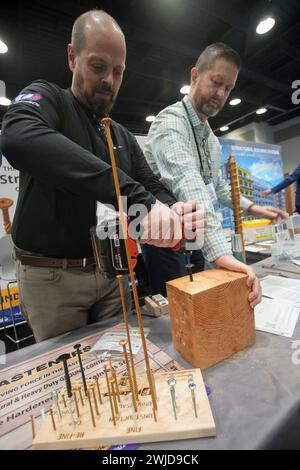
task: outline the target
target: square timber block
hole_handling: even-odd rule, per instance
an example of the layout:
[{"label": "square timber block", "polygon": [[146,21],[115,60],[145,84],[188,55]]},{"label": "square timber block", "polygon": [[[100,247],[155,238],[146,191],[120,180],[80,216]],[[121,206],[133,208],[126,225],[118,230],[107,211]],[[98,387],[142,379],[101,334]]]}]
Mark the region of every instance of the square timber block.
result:
[{"label": "square timber block", "polygon": [[254,312],[248,301],[248,297],[250,290],[247,284],[247,275],[220,269],[213,269],[194,274],[194,281],[190,282],[189,275],[166,283],[169,303],[169,312],[171,321],[173,345],[189,363],[196,367],[203,369],[207,368],[221,361],[255,343],[255,331]]}]

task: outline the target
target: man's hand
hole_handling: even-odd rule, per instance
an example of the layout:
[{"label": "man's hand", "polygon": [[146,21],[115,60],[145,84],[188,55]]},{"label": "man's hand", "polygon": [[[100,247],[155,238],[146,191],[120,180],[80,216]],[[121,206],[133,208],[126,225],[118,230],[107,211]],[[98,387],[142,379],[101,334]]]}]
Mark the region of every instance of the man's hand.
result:
[{"label": "man's hand", "polygon": [[276,223],[280,223],[288,219],[289,215],[288,213],[278,208],[277,208],[270,206],[261,206],[253,204],[255,205],[251,206],[248,212],[253,215],[257,215],[260,217],[270,219],[276,224]]},{"label": "man's hand", "polygon": [[270,188],[269,188],[265,190],[260,193],[261,196],[264,197],[265,197],[271,194],[272,193],[272,189]]},{"label": "man's hand", "polygon": [[231,255],[225,255],[218,258],[215,262],[217,267],[227,269],[231,271],[242,272],[246,273],[248,275],[247,284],[251,289],[251,291],[248,297],[248,300],[250,304],[251,308],[253,308],[261,302],[261,285],[252,268],[241,262],[237,260]]},{"label": "man's hand", "polygon": [[167,206],[156,200],[156,202],[149,213],[141,220],[141,242],[164,248],[168,247],[172,248],[180,242],[182,238],[182,225],[179,215]]},{"label": "man's hand", "polygon": [[204,208],[194,200],[191,200],[185,203],[183,202],[177,202],[170,208],[174,211],[179,215],[182,226],[183,232],[185,239],[190,240],[196,240],[199,246],[203,245],[205,230],[206,223],[205,214]]}]

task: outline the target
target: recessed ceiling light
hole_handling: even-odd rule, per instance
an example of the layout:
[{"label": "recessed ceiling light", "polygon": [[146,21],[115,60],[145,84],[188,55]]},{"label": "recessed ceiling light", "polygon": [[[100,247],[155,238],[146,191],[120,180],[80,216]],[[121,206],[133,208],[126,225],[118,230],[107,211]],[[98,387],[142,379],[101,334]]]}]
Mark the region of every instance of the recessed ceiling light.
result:
[{"label": "recessed ceiling light", "polygon": [[180,89],[180,93],[183,94],[188,94],[190,91],[190,85],[185,85]]},{"label": "recessed ceiling light", "polygon": [[8,51],[8,47],[7,46],[4,42],[0,40],[0,53],[4,54],[5,53]]},{"label": "recessed ceiling light", "polygon": [[11,104],[11,100],[5,97],[0,97],[0,105],[5,106],[9,106]]},{"label": "recessed ceiling light", "polygon": [[220,131],[225,132],[229,130],[229,126],[224,126],[220,128]]},{"label": "recessed ceiling light", "polygon": [[268,17],[261,21],[260,22],[257,27],[256,29],[256,33],[260,35],[264,34],[268,32],[274,27],[275,23],[275,19],[271,17]]},{"label": "recessed ceiling light", "polygon": [[256,113],[256,114],[260,115],[266,113],[267,112],[267,108],[261,108],[257,110]]},{"label": "recessed ceiling light", "polygon": [[241,103],[241,99],[237,98],[236,99],[232,99],[229,103],[231,106],[235,106],[240,104]]},{"label": "recessed ceiling light", "polygon": [[155,116],[154,115],[150,115],[146,117],[146,121],[149,122],[153,122],[155,120]]}]

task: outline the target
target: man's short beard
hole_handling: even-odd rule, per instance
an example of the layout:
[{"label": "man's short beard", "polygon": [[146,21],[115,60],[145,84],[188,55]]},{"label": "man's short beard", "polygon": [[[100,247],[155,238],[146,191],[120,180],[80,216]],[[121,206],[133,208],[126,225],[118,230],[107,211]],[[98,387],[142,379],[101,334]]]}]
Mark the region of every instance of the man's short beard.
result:
[{"label": "man's short beard", "polygon": [[115,103],[115,99],[114,98],[111,102],[104,104],[106,103],[96,103],[94,102],[90,104],[91,107],[93,111],[97,116],[104,117],[109,115]]},{"label": "man's short beard", "polygon": [[221,109],[220,108],[216,109],[205,103],[206,104],[203,104],[199,110],[200,112],[201,113],[208,117],[213,117],[217,115]]}]

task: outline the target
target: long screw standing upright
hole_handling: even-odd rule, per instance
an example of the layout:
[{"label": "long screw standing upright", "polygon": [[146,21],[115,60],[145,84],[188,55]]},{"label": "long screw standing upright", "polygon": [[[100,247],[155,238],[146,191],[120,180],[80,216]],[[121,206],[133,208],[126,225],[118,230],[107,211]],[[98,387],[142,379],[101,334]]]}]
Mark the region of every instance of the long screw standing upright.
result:
[{"label": "long screw standing upright", "polygon": [[[127,237],[125,237],[124,241],[129,272],[131,281],[135,307],[140,331],[146,367],[148,381],[153,405],[154,408],[157,409],[157,404],[154,392],[149,358],[147,348],[144,331],[141,312],[139,302],[131,260],[131,255]],[[110,130],[111,118],[104,118],[101,122],[105,127],[107,140],[113,175],[117,199],[118,203],[119,215],[123,232],[125,235],[127,232],[127,221],[124,215],[123,205],[122,202],[119,181],[114,153],[112,140]]]},{"label": "long screw standing upright", "polygon": [[85,396],[87,396],[87,385],[85,375],[81,358],[81,354],[80,350],[81,344],[78,344],[74,345],[74,347],[75,351],[76,349],[79,364],[81,373],[83,386],[84,390]]},{"label": "long screw standing upright", "polygon": [[70,355],[68,354],[63,354],[57,358],[57,361],[62,362],[63,362],[64,371],[65,379],[67,394],[68,398],[71,398],[72,396],[72,389],[70,377],[69,373],[68,368],[67,362],[70,357]]},{"label": "long screw standing upright", "polygon": [[67,408],[68,408],[71,419],[71,423],[74,427],[76,423],[73,415],[72,402],[72,388],[70,376],[69,374],[67,362],[70,357],[70,355],[68,354],[64,354],[60,356],[57,360],[63,362],[65,377],[66,386],[68,399],[67,402]]}]

